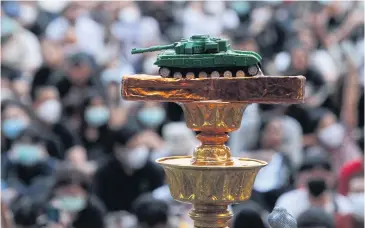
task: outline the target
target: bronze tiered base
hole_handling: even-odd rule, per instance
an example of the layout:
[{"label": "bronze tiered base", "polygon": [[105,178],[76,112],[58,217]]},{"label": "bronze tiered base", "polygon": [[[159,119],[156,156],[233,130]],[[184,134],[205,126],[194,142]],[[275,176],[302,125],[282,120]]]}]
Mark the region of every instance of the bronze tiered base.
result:
[{"label": "bronze tiered base", "polygon": [[193,130],[201,132],[196,137],[203,143],[195,149],[193,156],[178,156],[163,158],[157,160],[164,168],[171,193],[174,199],[181,202],[192,203],[194,207],[190,214],[196,228],[225,228],[232,215],[227,209],[228,204],[242,202],[250,198],[254,181],[259,170],[267,164],[266,162],[247,158],[232,158],[229,148],[225,144],[228,139],[228,133],[237,130],[240,126],[244,110],[249,103],[298,103],[303,100],[305,79],[303,76],[290,76],[286,77],[276,76],[260,76],[247,78],[185,79],[164,78],[146,75],[136,75],[132,76],[123,76],[122,96],[127,100],[160,101],[178,102],[183,108],[187,126]]}]

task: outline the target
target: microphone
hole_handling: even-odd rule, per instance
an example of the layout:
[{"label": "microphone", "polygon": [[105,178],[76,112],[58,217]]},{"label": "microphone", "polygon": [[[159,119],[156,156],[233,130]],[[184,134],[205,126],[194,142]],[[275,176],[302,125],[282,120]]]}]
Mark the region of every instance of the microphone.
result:
[{"label": "microphone", "polygon": [[297,228],[297,223],[295,218],[290,214],[288,212],[285,208],[277,207],[275,207],[272,212],[268,215],[268,222],[271,228]]}]

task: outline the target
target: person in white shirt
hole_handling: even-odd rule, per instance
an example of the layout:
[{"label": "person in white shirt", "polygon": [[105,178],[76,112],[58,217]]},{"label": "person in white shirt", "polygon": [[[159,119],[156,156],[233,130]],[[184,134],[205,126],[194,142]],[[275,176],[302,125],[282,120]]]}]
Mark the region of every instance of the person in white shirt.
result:
[{"label": "person in white shirt", "polygon": [[344,196],[332,191],[334,186],[335,178],[330,162],[324,157],[320,155],[312,155],[305,160],[299,169],[299,173],[297,183],[297,189],[285,193],[279,197],[276,203],[276,206],[285,208],[292,215],[296,218],[311,207],[319,207],[331,214],[346,215],[352,214],[353,212],[349,199]]},{"label": "person in white shirt", "polygon": [[55,19],[47,26],[45,33],[46,38],[51,40],[58,41],[65,44],[68,52],[83,51],[94,56],[98,60],[99,56],[104,50],[105,28],[89,17],[89,16],[77,2],[71,2],[64,10],[62,16]]},{"label": "person in white shirt", "polygon": [[40,67],[43,61],[40,44],[36,36],[32,33],[23,27],[18,23],[14,20],[5,16],[1,16],[1,63],[13,68],[20,70],[26,76],[30,76],[36,69]]}]

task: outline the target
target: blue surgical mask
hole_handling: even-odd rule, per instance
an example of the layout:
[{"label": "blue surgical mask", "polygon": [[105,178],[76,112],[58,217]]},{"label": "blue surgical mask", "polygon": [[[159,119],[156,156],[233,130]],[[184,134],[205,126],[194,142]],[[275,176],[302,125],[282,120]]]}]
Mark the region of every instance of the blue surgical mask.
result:
[{"label": "blue surgical mask", "polygon": [[58,198],[57,199],[57,207],[62,210],[73,213],[78,212],[82,210],[86,207],[86,201],[85,197],[81,196],[62,196]]},{"label": "blue surgical mask", "polygon": [[7,138],[12,139],[12,140],[19,136],[22,131],[27,127],[27,125],[26,121],[22,119],[11,118],[3,121],[2,128],[2,130],[4,134]]},{"label": "blue surgical mask", "polygon": [[165,119],[166,115],[166,113],[164,109],[159,107],[150,107],[152,108],[147,108],[140,110],[138,114],[138,118],[141,123],[147,127],[156,127],[160,125]]},{"label": "blue surgical mask", "polygon": [[245,15],[249,12],[251,7],[249,2],[241,1],[243,2],[232,2],[232,7],[237,13],[241,15]]},{"label": "blue surgical mask", "polygon": [[32,166],[38,163],[43,160],[44,156],[43,157],[42,151],[40,147],[36,145],[26,144],[18,144],[13,146],[12,151],[10,155],[10,158],[13,162],[27,166]]},{"label": "blue surgical mask", "polygon": [[109,119],[110,115],[109,109],[106,107],[91,107],[87,109],[85,113],[85,118],[88,124],[93,127],[99,127],[105,124],[106,124]]}]

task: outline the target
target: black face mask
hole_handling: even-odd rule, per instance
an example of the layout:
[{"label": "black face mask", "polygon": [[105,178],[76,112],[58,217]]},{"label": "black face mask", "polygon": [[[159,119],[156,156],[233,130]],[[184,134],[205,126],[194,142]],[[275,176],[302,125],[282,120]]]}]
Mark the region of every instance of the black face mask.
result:
[{"label": "black face mask", "polygon": [[313,197],[317,197],[321,195],[327,188],[327,185],[324,179],[322,178],[312,178],[314,179],[310,179],[307,183],[307,186],[309,190],[309,192]]}]

